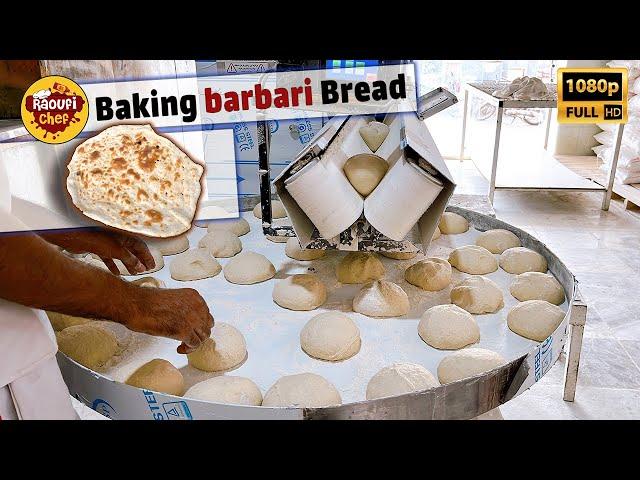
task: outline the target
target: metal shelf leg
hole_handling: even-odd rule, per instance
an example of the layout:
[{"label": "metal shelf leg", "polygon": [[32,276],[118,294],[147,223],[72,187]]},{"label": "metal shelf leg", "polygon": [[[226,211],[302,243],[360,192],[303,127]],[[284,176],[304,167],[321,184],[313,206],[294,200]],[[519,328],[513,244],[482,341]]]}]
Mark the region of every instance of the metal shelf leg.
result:
[{"label": "metal shelf leg", "polygon": [[462,124],[461,143],[460,148],[459,159],[462,160],[464,159],[465,145],[466,140],[467,120],[468,105],[469,97],[469,93],[467,89],[465,89],[464,94],[463,113]]},{"label": "metal shelf leg", "polygon": [[583,335],[586,322],[587,306],[580,300],[576,298],[571,308],[571,312],[569,321],[570,327],[569,349],[565,369],[563,399],[569,402],[573,402],[575,397]]},{"label": "metal shelf leg", "polygon": [[503,120],[503,114],[504,108],[500,105],[497,111],[496,125],[493,154],[491,174],[489,190],[489,202],[493,204],[496,185],[497,166],[498,160],[500,140],[502,122]]},{"label": "metal shelf leg", "polygon": [[607,184],[607,188],[604,194],[602,205],[602,210],[607,211],[609,208],[612,195],[612,192],[616,174],[618,160],[624,128],[624,124],[620,123],[622,124],[618,124],[617,132],[616,141],[612,158],[610,171],[609,172]]}]

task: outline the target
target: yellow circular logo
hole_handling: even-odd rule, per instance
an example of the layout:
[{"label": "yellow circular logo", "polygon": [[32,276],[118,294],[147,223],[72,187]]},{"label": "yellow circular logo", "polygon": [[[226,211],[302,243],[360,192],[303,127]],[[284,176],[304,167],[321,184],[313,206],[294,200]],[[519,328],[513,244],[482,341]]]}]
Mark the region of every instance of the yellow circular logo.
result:
[{"label": "yellow circular logo", "polygon": [[29,133],[38,140],[51,144],[57,144],[64,143],[76,137],[83,129],[87,122],[89,110],[86,94],[79,85],[72,80],[61,76],[48,76],[38,80],[31,85],[24,95],[21,105],[21,112],[22,120]]}]

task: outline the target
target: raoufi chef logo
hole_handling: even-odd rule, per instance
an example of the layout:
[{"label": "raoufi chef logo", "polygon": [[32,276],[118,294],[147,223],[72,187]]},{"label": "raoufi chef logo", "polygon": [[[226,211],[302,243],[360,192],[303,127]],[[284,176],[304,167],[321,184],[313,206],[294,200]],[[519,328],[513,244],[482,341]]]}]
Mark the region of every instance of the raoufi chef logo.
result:
[{"label": "raoufi chef logo", "polygon": [[38,140],[51,144],[57,144],[64,143],[74,138],[82,131],[88,120],[88,101],[85,93],[79,85],[72,80],[61,76],[48,76],[35,81],[25,93],[21,106],[21,113],[23,122],[30,134]]}]

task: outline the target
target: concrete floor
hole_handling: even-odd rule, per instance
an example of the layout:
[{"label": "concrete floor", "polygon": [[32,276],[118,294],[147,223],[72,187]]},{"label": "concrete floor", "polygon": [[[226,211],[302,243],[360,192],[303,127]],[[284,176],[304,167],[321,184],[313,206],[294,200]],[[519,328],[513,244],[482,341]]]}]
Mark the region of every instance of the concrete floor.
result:
[{"label": "concrete floor", "polygon": [[[582,293],[588,305],[588,313],[575,403],[562,401],[564,357],[535,385],[528,391],[501,407],[504,419],[640,419],[640,299],[637,282],[640,272],[640,212],[624,210],[621,201],[613,201],[609,212],[600,211],[602,193],[566,193],[497,191],[494,206],[497,217],[529,232],[547,244],[566,264],[579,280]],[[447,161],[458,185],[455,193],[486,194],[489,185],[470,161]]]}]

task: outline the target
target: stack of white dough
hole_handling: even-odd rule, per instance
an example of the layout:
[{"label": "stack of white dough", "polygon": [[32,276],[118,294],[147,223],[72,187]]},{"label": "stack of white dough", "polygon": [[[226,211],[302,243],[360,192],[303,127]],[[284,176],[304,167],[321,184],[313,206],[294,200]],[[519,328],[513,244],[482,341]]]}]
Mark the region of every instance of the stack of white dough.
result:
[{"label": "stack of white dough", "polygon": [[518,100],[543,100],[549,97],[548,91],[546,86],[542,80],[537,77],[522,76],[515,79],[509,84],[504,87],[493,92],[493,96],[504,99],[511,98]]}]

